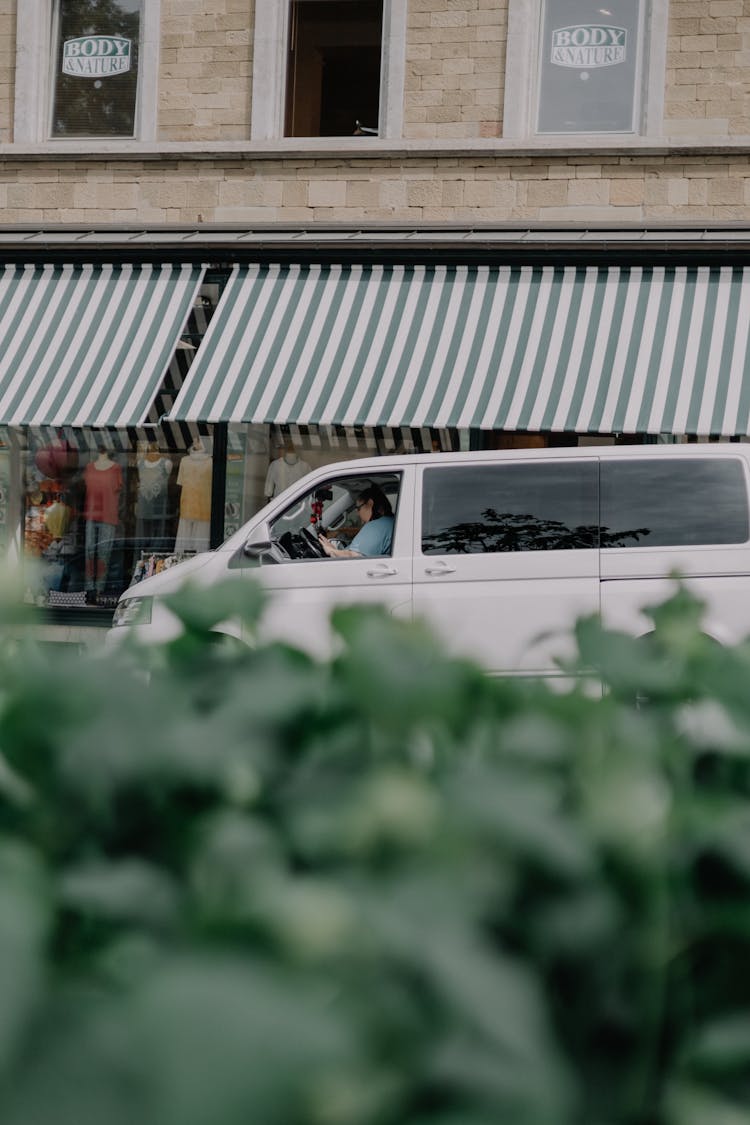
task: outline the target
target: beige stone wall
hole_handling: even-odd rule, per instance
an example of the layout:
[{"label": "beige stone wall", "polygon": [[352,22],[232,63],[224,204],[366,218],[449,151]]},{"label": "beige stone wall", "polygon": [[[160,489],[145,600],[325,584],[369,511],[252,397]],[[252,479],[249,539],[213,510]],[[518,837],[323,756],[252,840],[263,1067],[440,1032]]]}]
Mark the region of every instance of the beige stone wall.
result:
[{"label": "beige stone wall", "polygon": [[671,0],[669,12],[669,31],[665,95],[665,133],[712,137],[750,134],[750,84],[747,77],[750,64],[750,3],[746,0]]},{"label": "beige stone wall", "polygon": [[0,209],[5,223],[165,223],[184,224],[222,222],[245,224],[276,222],[298,223],[379,220],[411,222],[599,221],[610,222],[667,219],[707,222],[746,219],[750,205],[750,164],[743,153],[721,157],[600,155],[547,158],[485,155],[461,158],[430,156],[336,159],[233,159],[156,161],[110,160],[78,162],[6,160],[0,163]]},{"label": "beige stone wall", "polygon": [[246,140],[250,136],[253,24],[254,0],[211,0],[210,5],[203,0],[163,0],[159,82],[158,134],[160,139],[171,141],[190,140],[197,141]]},{"label": "beige stone wall", "polygon": [[404,133],[407,138],[457,138],[496,137],[501,135],[505,54],[507,27],[507,0],[409,0],[404,113]]},{"label": "beige stone wall", "polygon": [[11,135],[12,121],[13,89],[15,77],[15,3],[11,3],[0,3],[0,143],[7,143]]}]

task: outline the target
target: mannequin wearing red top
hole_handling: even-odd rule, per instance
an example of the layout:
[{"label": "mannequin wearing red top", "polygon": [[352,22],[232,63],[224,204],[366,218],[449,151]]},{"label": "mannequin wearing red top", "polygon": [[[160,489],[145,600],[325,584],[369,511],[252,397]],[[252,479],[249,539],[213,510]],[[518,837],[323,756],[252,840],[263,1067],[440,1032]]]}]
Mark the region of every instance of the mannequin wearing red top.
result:
[{"label": "mannequin wearing red top", "polygon": [[122,472],[120,466],[110,459],[105,447],[99,447],[98,457],[87,464],[84,473],[86,496],[84,509],[85,527],[85,589],[92,593],[101,594],[104,589],[116,528],[119,521],[119,498],[122,487]]}]

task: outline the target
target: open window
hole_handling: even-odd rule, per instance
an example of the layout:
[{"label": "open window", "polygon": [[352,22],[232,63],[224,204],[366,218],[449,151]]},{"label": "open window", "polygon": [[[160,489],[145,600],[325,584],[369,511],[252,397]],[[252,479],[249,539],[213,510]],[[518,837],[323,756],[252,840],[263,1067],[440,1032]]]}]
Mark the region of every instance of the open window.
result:
[{"label": "open window", "polygon": [[327,558],[317,536],[323,531],[337,546],[348,547],[362,527],[357,511],[357,501],[361,494],[374,486],[382,493],[393,516],[397,515],[400,486],[400,475],[396,473],[349,475],[318,484],[302,497],[291,503],[270,525],[272,550],[261,559],[263,563]]},{"label": "open window", "polygon": [[336,136],[377,134],[380,114],[381,66],[383,35],[383,0],[292,0],[290,10],[286,89],[285,135],[295,137]]}]

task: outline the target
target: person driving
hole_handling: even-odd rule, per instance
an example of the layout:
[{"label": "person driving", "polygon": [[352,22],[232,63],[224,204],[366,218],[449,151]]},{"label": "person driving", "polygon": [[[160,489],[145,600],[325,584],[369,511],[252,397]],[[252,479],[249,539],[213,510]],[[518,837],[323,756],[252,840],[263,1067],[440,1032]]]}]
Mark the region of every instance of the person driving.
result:
[{"label": "person driving", "polygon": [[352,540],[348,548],[335,547],[325,535],[319,535],[319,541],[325,552],[330,558],[355,558],[383,556],[390,554],[394,524],[394,517],[389,500],[378,486],[372,484],[359,494],[355,506],[362,526]]}]

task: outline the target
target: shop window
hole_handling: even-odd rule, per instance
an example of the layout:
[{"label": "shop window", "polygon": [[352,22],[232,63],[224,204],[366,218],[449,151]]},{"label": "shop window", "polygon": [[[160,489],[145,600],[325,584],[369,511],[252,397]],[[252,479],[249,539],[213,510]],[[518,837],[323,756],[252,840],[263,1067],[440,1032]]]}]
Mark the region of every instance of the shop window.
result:
[{"label": "shop window", "polygon": [[10,514],[9,510],[10,488],[10,445],[8,433],[4,428],[0,428],[0,560],[5,559],[9,542],[9,524]]},{"label": "shop window", "polygon": [[662,128],[667,32],[667,0],[510,0],[503,135],[507,138],[546,135],[660,134]]},{"label": "shop window", "polygon": [[180,448],[167,447],[162,437],[130,444],[126,434],[61,432],[54,435],[31,434],[25,455],[24,545],[26,558],[35,560],[26,593],[27,600],[37,604],[64,607],[102,606],[112,608],[123,590],[139,580],[209,548],[213,468],[210,437],[196,436]]},{"label": "shop window", "polygon": [[154,140],[156,133],[158,55],[161,0],[24,0],[18,7],[13,141],[27,143],[85,138]]},{"label": "shop window", "polygon": [[383,17],[382,0],[292,0],[290,12],[289,41],[286,91],[286,136],[343,136],[365,131],[378,132]]}]

